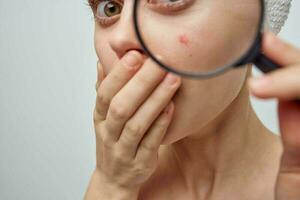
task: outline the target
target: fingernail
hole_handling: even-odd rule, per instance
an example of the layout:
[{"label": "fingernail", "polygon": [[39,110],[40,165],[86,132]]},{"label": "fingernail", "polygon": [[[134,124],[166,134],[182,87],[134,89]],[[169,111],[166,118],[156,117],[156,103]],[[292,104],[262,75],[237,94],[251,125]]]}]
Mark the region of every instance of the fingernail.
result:
[{"label": "fingernail", "polygon": [[177,82],[178,78],[177,76],[171,73],[168,73],[165,78],[163,82],[166,84],[171,85]]},{"label": "fingernail", "polygon": [[270,78],[266,76],[264,76],[260,77],[250,78],[249,83],[250,81],[250,86],[254,89],[259,89],[268,87],[268,86],[270,83]]},{"label": "fingernail", "polygon": [[141,57],[137,52],[131,51],[127,53],[123,59],[125,65],[128,67],[134,68],[135,67],[139,64],[141,60]]}]

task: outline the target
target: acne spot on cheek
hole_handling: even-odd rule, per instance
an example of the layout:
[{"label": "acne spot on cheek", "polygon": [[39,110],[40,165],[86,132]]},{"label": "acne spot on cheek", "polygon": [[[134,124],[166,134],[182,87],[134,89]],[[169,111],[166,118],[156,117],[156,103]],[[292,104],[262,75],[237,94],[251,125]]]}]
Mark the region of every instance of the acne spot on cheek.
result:
[{"label": "acne spot on cheek", "polygon": [[189,41],[188,37],[184,34],[183,34],[179,36],[179,42],[185,46],[188,46],[189,42]]}]

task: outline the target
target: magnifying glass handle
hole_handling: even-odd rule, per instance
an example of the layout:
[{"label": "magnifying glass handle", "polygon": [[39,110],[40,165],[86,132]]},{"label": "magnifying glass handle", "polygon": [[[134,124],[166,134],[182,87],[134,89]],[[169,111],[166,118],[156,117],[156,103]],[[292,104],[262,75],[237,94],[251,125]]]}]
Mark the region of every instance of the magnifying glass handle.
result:
[{"label": "magnifying glass handle", "polygon": [[254,64],[262,71],[262,72],[267,73],[277,69],[281,67],[280,66],[261,53],[256,57]]},{"label": "magnifying glass handle", "polygon": [[[281,67],[280,66],[261,53],[256,57],[256,59],[254,63],[262,72],[267,73],[277,69]],[[292,100],[295,101],[299,106],[300,104],[300,99],[295,99],[297,100]]]}]

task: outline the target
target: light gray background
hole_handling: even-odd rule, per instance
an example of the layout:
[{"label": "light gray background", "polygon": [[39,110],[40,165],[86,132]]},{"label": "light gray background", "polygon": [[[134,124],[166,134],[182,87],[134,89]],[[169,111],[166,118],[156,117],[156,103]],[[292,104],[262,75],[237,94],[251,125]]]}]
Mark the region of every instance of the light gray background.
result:
[{"label": "light gray background", "polygon": [[[93,21],[92,14],[85,1],[72,0],[56,1],[34,0],[8,1],[0,0],[0,7],[0,159],[0,200],[69,200],[82,199],[88,183],[95,161],[95,146],[92,113],[94,107],[95,95],[94,85],[96,80],[96,57],[93,44]],[[280,35],[284,38],[300,47],[300,40],[299,15],[300,1],[294,0],[290,17]],[[264,124],[275,132],[278,132],[276,109],[276,100],[264,101],[253,99],[257,111]]]}]

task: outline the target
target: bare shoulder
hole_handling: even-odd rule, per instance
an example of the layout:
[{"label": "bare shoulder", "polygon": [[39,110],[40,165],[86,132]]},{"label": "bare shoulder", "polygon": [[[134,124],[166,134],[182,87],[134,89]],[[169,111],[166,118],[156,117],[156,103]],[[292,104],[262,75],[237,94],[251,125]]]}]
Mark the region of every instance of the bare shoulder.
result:
[{"label": "bare shoulder", "polygon": [[280,135],[269,130],[268,130],[263,133],[264,137],[263,138],[265,141],[264,147],[265,145],[264,152],[262,157],[263,159],[262,166],[259,168],[257,180],[253,182],[253,187],[257,192],[257,198],[260,200],[260,199],[271,200],[275,199],[274,194],[274,190],[276,183],[277,176],[279,171],[280,161],[282,153],[283,148],[282,147]]}]

